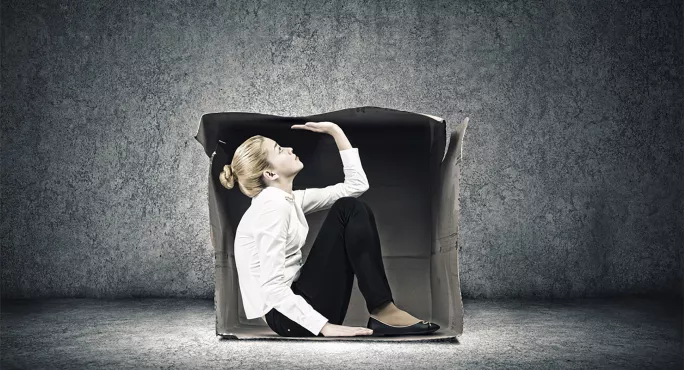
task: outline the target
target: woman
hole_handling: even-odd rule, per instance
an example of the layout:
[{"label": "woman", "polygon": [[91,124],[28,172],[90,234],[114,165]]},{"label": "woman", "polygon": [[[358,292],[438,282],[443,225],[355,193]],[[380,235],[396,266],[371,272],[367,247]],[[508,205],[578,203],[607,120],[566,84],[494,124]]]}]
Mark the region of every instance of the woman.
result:
[{"label": "woman", "polygon": [[[366,203],[357,199],[369,186],[358,155],[358,148],[353,148],[339,126],[331,122],[308,122],[304,125],[293,125],[291,129],[304,129],[333,136],[340,152],[345,176],[344,182],[322,188],[312,188],[292,191],[293,179],[304,166],[291,148],[282,147],[272,139],[258,135],[249,138],[237,148],[230,165],[226,165],[220,175],[220,181],[225,188],[232,189],[236,180],[241,191],[253,200],[243,216],[236,231],[234,251],[244,309],[248,319],[262,317],[273,331],[282,336],[335,336],[424,334],[436,331],[440,326],[416,318],[395,306],[382,262],[380,245],[373,212]],[[342,326],[350,299],[354,275],[357,276],[359,288],[365,299],[370,317],[366,328]],[[330,209],[311,249],[306,265],[302,261],[301,247],[305,244],[308,227],[305,214]]]}]

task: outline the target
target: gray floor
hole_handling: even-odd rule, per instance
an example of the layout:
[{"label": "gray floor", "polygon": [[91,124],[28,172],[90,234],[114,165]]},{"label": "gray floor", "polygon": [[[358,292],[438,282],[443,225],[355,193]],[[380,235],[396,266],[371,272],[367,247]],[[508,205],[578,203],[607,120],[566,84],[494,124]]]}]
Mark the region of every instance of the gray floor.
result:
[{"label": "gray floor", "polygon": [[464,300],[465,328],[457,343],[378,343],[341,341],[312,343],[303,341],[242,341],[220,340],[215,336],[213,302],[209,300],[158,299],[108,300],[80,299],[21,300],[3,301],[0,311],[1,331],[1,369],[26,368],[95,368],[151,368],[328,369],[396,369],[513,368],[528,369],[596,368],[633,369],[682,369],[682,301],[669,302],[643,299],[587,299],[548,302],[511,300]]}]

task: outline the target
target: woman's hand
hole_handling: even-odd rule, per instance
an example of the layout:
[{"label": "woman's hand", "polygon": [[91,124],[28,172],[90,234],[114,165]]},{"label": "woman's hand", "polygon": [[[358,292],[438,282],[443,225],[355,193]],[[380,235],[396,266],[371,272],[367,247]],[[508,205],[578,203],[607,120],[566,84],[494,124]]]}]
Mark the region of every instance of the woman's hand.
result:
[{"label": "woman's hand", "polygon": [[332,134],[338,129],[340,129],[338,125],[332,122],[326,121],[320,122],[307,122],[303,125],[294,125],[290,127],[293,129],[303,129],[321,133]]},{"label": "woman's hand", "polygon": [[373,331],[372,329],[360,327],[353,327],[337,325],[327,322],[321,330],[321,333],[326,337],[352,336],[372,335]]}]

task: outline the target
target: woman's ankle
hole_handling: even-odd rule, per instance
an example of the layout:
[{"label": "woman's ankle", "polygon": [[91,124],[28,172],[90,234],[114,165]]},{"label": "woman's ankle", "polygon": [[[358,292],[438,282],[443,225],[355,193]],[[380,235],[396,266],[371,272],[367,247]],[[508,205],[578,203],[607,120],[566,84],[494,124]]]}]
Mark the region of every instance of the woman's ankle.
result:
[{"label": "woman's ankle", "polygon": [[381,315],[386,313],[395,311],[397,308],[395,304],[391,301],[388,301],[371,312],[372,315]]}]

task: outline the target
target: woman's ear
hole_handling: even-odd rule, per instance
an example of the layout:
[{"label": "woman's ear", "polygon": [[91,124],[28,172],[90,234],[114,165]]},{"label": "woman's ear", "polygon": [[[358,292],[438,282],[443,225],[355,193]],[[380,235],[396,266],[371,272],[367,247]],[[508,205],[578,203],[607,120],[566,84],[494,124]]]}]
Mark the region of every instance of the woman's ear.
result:
[{"label": "woman's ear", "polygon": [[272,180],[274,180],[278,178],[279,176],[275,173],[271,171],[266,170],[264,173],[264,175],[267,179]]}]

